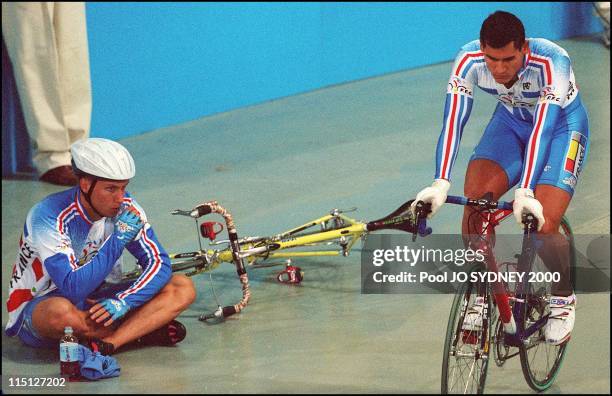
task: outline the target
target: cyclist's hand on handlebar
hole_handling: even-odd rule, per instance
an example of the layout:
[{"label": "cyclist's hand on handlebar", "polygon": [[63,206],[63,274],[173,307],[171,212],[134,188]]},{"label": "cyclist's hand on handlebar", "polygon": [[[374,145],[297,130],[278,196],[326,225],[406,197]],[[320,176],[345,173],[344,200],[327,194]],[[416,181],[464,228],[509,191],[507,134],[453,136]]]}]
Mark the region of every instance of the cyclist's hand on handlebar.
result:
[{"label": "cyclist's hand on handlebar", "polygon": [[444,179],[436,179],[431,186],[425,188],[419,192],[411,206],[412,213],[414,213],[417,202],[421,201],[431,204],[431,211],[426,218],[431,219],[440,207],[445,203],[450,186],[450,182]]},{"label": "cyclist's hand on handlebar", "polygon": [[522,214],[526,213],[530,213],[538,220],[538,226],[537,230],[540,231],[545,223],[543,212],[543,208],[540,202],[534,198],[534,194],[531,189],[523,188],[519,188],[515,190],[515,197],[513,205],[513,210],[515,218],[522,227]]}]

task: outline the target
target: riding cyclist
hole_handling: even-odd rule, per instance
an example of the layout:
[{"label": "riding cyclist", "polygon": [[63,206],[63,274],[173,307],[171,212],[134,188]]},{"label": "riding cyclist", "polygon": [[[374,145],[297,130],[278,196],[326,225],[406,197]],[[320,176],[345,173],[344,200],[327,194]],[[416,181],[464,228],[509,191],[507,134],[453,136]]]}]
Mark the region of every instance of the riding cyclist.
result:
[{"label": "riding cyclist", "polygon": [[[455,60],[447,89],[443,126],[437,145],[435,179],[433,184],[418,193],[415,202],[420,200],[431,203],[431,218],[445,201],[449,190],[451,169],[456,158],[461,137],[473,104],[473,90],[476,86],[497,98],[499,102],[469,162],[465,177],[464,194],[469,197],[480,197],[489,192],[493,192],[493,199],[497,200],[513,186],[519,183],[514,195],[513,212],[519,224],[523,213],[531,213],[537,219],[539,235],[544,235],[544,242],[539,254],[550,269],[561,273],[561,281],[553,284],[550,302],[551,315],[545,328],[546,341],[557,346],[569,339],[574,325],[576,300],[569,274],[569,244],[559,232],[560,221],[570,202],[585,160],[589,136],[587,113],[581,99],[568,54],[564,49],[546,39],[534,38],[526,39],[522,22],[515,15],[497,10],[482,23],[480,38],[463,46]],[[462,224],[462,234],[467,242],[471,231],[479,229],[480,216],[470,216],[474,209],[465,206]],[[483,308],[476,306],[471,312],[477,314]]]},{"label": "riding cyclist", "polygon": [[[174,319],[194,301],[196,293],[192,281],[184,275],[172,275],[169,257],[157,239],[144,211],[126,191],[126,187],[135,174],[134,162],[129,152],[120,144],[106,139],[92,138],[75,142],[71,148],[74,172],[78,177],[78,186],[50,195],[34,206],[28,213],[22,235],[17,259],[9,284],[7,336],[18,336],[27,345],[35,347],[55,347],[66,326],[71,326],[78,337],[91,348],[107,355],[126,345],[149,344],[173,345],[185,338],[186,331],[183,325]],[[99,288],[116,279],[116,274],[121,271],[121,255],[126,250],[131,253],[143,269],[142,275],[135,281],[128,284],[117,283],[111,287]]]}]

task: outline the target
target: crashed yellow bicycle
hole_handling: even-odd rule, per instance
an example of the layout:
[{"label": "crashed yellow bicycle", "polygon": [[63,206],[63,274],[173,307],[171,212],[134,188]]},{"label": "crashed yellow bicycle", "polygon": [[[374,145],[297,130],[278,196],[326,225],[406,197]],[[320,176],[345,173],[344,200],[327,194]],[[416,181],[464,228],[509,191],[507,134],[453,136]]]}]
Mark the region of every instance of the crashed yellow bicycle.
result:
[{"label": "crashed yellow bicycle", "polygon": [[[204,202],[191,210],[173,210],[171,214],[189,217],[195,220],[198,231],[199,251],[170,254],[173,272],[187,271],[185,275],[190,276],[214,270],[222,263],[229,263],[235,265],[242,289],[242,299],[236,304],[223,307],[219,304],[217,310],[199,317],[202,321],[218,318],[224,318],[239,312],[247,305],[251,295],[247,271],[248,267],[254,268],[269,266],[270,259],[287,259],[285,269],[277,275],[279,282],[290,283],[300,283],[303,277],[300,268],[292,265],[290,259],[298,257],[337,256],[347,256],[357,241],[366,237],[368,233],[381,230],[399,230],[413,234],[413,240],[417,235],[424,236],[432,231],[425,226],[424,218],[415,218],[410,208],[412,200],[405,203],[385,217],[369,222],[362,222],[349,217],[345,213],[356,211],[356,207],[346,210],[334,209],[325,215],[284,232],[266,237],[254,236],[239,238],[237,232],[233,217],[229,212],[215,201]],[[228,239],[215,241],[217,234],[225,228],[222,223],[210,221],[199,223],[199,218],[216,213],[224,218]],[[140,268],[124,275],[122,282],[136,279],[141,273]],[[208,238],[210,247],[206,249],[202,248],[202,238]],[[225,248],[212,248],[224,244]]]}]

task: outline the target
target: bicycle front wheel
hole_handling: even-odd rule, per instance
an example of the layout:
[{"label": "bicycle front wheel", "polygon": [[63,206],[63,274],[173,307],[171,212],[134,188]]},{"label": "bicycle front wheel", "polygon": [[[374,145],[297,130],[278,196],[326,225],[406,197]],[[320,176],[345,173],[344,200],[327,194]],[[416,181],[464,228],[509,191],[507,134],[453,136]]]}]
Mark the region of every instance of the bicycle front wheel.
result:
[{"label": "bicycle front wheel", "polygon": [[[483,393],[484,391],[490,354],[492,321],[490,317],[492,306],[490,295],[485,284],[479,283],[467,282],[461,285],[454,298],[449,317],[446,334],[444,349],[441,390],[441,394],[460,394]],[[478,297],[485,302],[481,309],[476,311],[472,309],[475,305]],[[466,315],[470,312],[470,318],[466,322]]]},{"label": "bicycle front wheel", "polygon": [[[568,346],[569,340],[560,345],[552,345],[547,343],[544,334],[544,327],[542,326],[526,340],[523,346],[519,348],[522,370],[526,381],[531,388],[539,392],[546,390],[552,385],[559,371]],[[550,284],[546,283],[529,282],[527,296],[522,317],[525,328],[528,328],[549,313]],[[575,250],[572,233],[567,220],[563,219],[559,230],[565,236],[569,243],[570,262],[572,277],[574,283]],[[546,267],[538,255],[534,255],[531,268],[538,271],[543,271]]]}]

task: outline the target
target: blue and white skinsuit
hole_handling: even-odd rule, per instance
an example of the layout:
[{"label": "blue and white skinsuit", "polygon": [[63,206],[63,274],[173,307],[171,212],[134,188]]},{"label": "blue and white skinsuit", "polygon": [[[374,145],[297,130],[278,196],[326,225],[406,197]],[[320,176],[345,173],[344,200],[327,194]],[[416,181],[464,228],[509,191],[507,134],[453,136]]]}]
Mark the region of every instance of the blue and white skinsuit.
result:
[{"label": "blue and white skinsuit", "polygon": [[[49,340],[57,344],[57,340],[44,339],[36,334],[31,323],[31,316],[34,306],[39,302],[51,296],[65,297],[81,310],[86,308],[86,299],[106,280],[113,281],[121,271],[121,256],[124,250],[115,237],[111,238],[117,218],[102,218],[94,222],[89,218],[81,202],[78,187],[50,195],[33,207],[28,213],[19,245],[19,251],[9,284],[9,298],[7,302],[9,317],[5,332],[9,336],[19,335],[25,343],[34,346],[47,346]],[[122,300],[132,309],[139,307],[155,296],[161,288],[167,284],[171,276],[171,265],[168,255],[156,238],[153,228],[147,223],[145,211],[126,192],[120,212],[131,205],[138,213],[145,224],[139,234],[125,247],[135,258],[144,271],[138,279],[114,295],[106,296]]]},{"label": "blue and white skinsuit", "polygon": [[478,39],[462,47],[454,63],[447,90],[442,130],[437,145],[435,178],[450,180],[451,170],[457,155],[460,140],[473,105],[473,90],[476,85],[485,92],[497,97],[499,103],[471,159],[489,159],[499,164],[506,173],[510,187],[518,183],[520,187],[534,190],[537,184],[547,184],[559,187],[572,196],[588,150],[589,130],[586,109],[582,103],[568,54],[564,49],[546,39],[528,39],[529,50],[525,56],[523,65],[518,74],[518,80],[509,88],[496,82],[488,68]]}]

